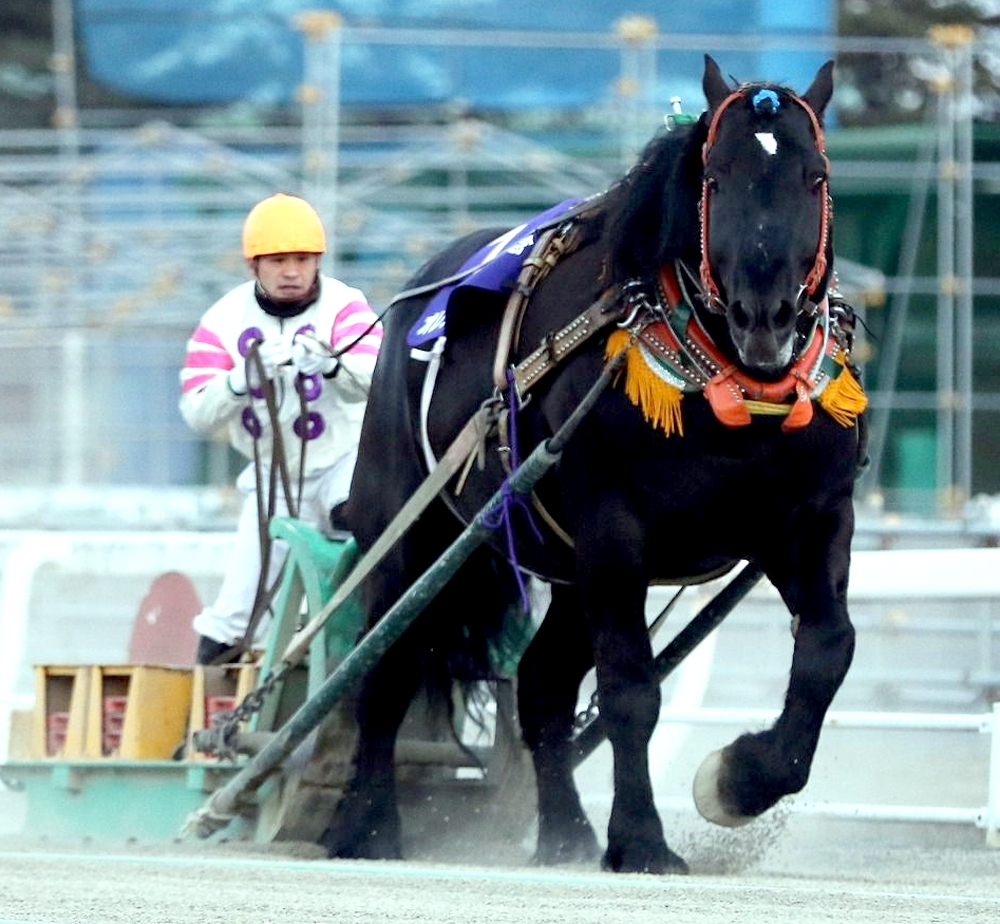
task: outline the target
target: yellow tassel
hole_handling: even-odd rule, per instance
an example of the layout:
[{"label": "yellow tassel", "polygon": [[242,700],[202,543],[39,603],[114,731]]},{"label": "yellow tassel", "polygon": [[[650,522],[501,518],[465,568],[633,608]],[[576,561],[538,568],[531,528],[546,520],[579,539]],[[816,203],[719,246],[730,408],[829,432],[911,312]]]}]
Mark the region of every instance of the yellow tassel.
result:
[{"label": "yellow tassel", "polygon": [[660,428],[668,437],[674,433],[683,436],[683,426],[681,410],[682,391],[658,377],[648,366],[639,348],[634,345],[629,349],[631,338],[626,330],[617,330],[611,334],[606,346],[606,357],[613,357],[625,349],[629,350],[626,360],[625,377],[625,394],[634,405],[640,408],[645,418],[652,426]]},{"label": "yellow tassel", "polygon": [[605,351],[605,359],[610,360],[619,354],[630,345],[632,337],[625,329],[617,329],[610,334],[606,344]]},{"label": "yellow tassel", "polygon": [[860,384],[847,367],[843,367],[837,377],[831,380],[820,394],[818,401],[820,405],[836,422],[846,427],[853,426],[857,418],[867,408],[868,400]]}]

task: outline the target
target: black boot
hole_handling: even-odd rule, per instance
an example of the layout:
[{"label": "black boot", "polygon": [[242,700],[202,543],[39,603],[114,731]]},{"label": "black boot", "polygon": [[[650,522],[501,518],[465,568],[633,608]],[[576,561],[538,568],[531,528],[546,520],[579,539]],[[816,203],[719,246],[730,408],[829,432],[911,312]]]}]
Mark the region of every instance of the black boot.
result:
[{"label": "black boot", "polygon": [[240,657],[240,649],[236,646],[220,642],[206,636],[200,636],[196,657],[196,663],[200,665],[212,665],[232,663]]}]

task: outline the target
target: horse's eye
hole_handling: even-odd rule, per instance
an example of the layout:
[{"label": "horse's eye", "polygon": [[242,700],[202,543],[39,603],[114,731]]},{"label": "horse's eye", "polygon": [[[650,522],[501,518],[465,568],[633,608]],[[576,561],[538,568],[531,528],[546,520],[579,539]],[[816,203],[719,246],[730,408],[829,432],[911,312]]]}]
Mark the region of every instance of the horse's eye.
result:
[{"label": "horse's eye", "polygon": [[812,189],[817,190],[827,181],[827,176],[825,172],[815,173],[812,179]]},{"label": "horse's eye", "polygon": [[704,181],[710,191],[717,191],[719,185],[716,177],[712,175],[707,175],[704,177]]}]

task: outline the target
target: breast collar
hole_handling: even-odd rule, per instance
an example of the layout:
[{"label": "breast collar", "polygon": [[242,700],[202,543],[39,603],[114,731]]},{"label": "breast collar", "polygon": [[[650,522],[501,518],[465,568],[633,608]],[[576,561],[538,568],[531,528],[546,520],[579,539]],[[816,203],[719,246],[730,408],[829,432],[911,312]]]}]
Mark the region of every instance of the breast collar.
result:
[{"label": "breast collar", "polygon": [[[788,372],[777,382],[761,382],[739,369],[723,355],[697,317],[681,281],[685,268],[667,264],[658,271],[653,293],[646,287],[646,315],[633,313],[632,331],[637,334],[636,344],[650,368],[661,380],[685,393],[703,392],[717,418],[724,424],[735,427],[750,424],[753,414],[784,415],[783,430],[794,430],[807,426],[813,418],[813,398],[818,396],[847,352],[840,336],[831,336],[831,318],[827,297],[819,304],[804,345]],[[835,364],[824,366],[824,358]]]}]

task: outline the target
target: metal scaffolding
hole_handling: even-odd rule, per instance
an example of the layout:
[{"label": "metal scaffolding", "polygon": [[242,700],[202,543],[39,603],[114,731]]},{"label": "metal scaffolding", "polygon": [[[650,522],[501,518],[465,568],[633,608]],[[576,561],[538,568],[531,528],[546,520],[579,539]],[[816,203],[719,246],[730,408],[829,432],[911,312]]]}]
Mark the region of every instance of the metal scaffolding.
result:
[{"label": "metal scaffolding", "polygon": [[[138,369],[100,368],[126,344],[141,343],[148,363],[163,365],[160,386],[169,392],[190,326],[212,301],[244,277],[235,232],[249,205],[276,189],[299,192],[318,205],[331,243],[327,270],[347,276],[377,305],[385,303],[421,263],[457,235],[484,224],[514,224],[556,200],[596,192],[618,177],[668,108],[656,62],[664,53],[774,51],[929,55],[940,64],[932,84],[938,102],[915,163],[878,168],[908,172],[912,179],[910,210],[895,278],[884,281],[892,295],[876,369],[879,389],[872,394],[874,487],[878,491],[892,414],[899,407],[925,407],[935,413],[935,483],[939,511],[954,512],[973,494],[973,410],[978,399],[973,381],[974,294],[1000,294],[1000,281],[973,278],[973,183],[997,174],[997,166],[973,162],[972,72],[980,47],[968,31],[940,29],[924,40],[848,39],[828,36],[686,35],[659,32],[650,19],[629,16],[606,34],[350,28],[333,11],[302,13],[288,26],[300,33],[304,51],[298,125],[255,129],[183,128],[163,122],[144,122],[122,130],[82,126],[74,82],[72,2],[53,0],[56,106],[53,130],[0,133],[0,318],[10,359],[0,377],[22,382],[42,332],[59,343],[58,381],[32,391],[22,416],[3,421],[9,441],[0,458],[12,483],[102,484],[127,478],[172,484],[226,480],[225,447],[200,444],[183,428],[169,399],[156,421],[146,415],[128,432],[109,409],[121,391],[139,396]],[[602,110],[600,151],[581,157],[448,106],[419,121],[372,125],[343,119],[341,75],[345,50],[356,45],[470,47],[486,42],[495,47],[572,48],[612,56],[618,75]],[[902,395],[897,379],[910,303],[920,286],[913,274],[932,196],[936,202],[936,278],[935,392]],[[877,177],[876,164],[837,162],[838,175]],[[839,260],[843,284],[855,271]]]}]

